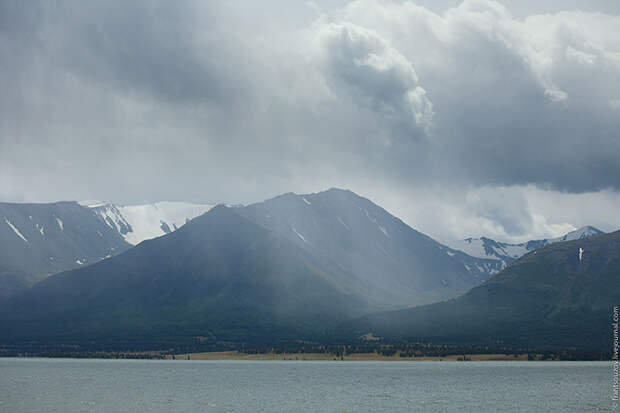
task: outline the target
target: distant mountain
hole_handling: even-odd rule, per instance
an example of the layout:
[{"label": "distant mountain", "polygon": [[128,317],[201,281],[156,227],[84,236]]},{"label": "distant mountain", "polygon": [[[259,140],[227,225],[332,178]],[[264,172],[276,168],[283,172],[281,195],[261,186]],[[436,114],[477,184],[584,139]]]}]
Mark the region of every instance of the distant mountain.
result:
[{"label": "distant mountain", "polygon": [[189,220],[209,210],[212,206],[208,205],[176,202],[161,202],[149,204],[125,206],[95,201],[77,203],[73,202],[64,202],[45,204],[32,204],[0,203],[0,297],[10,296],[53,274],[86,265],[115,255],[126,250],[137,243],[172,232]]},{"label": "distant mountain", "polygon": [[507,344],[512,346],[559,347],[571,347],[609,351],[611,339],[611,314],[613,306],[620,302],[620,230],[613,233],[570,241],[553,243],[529,253],[489,280],[460,297],[444,302],[405,310],[368,315],[342,328],[355,337],[370,332],[384,338],[472,344]]},{"label": "distant mountain", "polygon": [[500,269],[494,260],[474,258],[440,244],[429,237],[413,229],[372,202],[350,191],[333,188],[327,191],[311,194],[299,195],[288,193],[266,201],[236,209],[240,214],[283,237],[322,260],[345,276],[339,281],[344,289],[356,292],[378,308],[397,308],[434,302],[455,296],[487,279],[491,271]]},{"label": "distant mountain", "polygon": [[231,208],[221,205],[164,236],[143,242],[122,254],[87,267],[50,277],[7,303],[12,311],[4,317],[3,340],[58,340],[121,343],[211,340],[249,342],[315,338],[344,320],[375,310],[401,308],[453,297],[481,283],[476,266],[485,265],[488,260],[473,258],[444,246],[416,231],[368,200],[348,191],[333,189],[322,193],[303,195],[287,194],[256,204]]},{"label": "distant mountain", "polygon": [[131,344],[190,340],[276,341],[316,334],[340,321],[363,312],[367,305],[351,291],[342,290],[336,281],[340,275],[296,245],[245,218],[236,210],[222,205],[191,221],[176,231],[165,236],[146,241],[120,255],[80,269],[56,275],[39,283],[7,304],[12,311],[4,312],[0,337],[3,342],[24,339],[73,342],[106,342]]},{"label": "distant mountain", "polygon": [[177,229],[190,220],[206,212],[213,207],[212,205],[181,202],[160,202],[147,204],[126,206],[110,203],[104,203],[96,201],[86,201],[82,203],[89,207],[110,227],[118,231],[128,243],[135,245],[145,240],[167,234]]},{"label": "distant mountain", "polygon": [[9,296],[52,274],[90,264],[127,250],[130,246],[117,232],[103,223],[93,211],[74,202],[59,202],[50,204],[28,204],[0,203],[0,297]]},{"label": "distant mountain", "polygon": [[568,233],[561,237],[548,239],[536,240],[515,244],[499,242],[489,238],[484,237],[478,238],[470,238],[450,243],[450,246],[467,254],[474,257],[494,260],[500,262],[500,269],[504,268],[517,259],[529,252],[553,243],[581,239],[604,234],[605,233],[591,226],[586,226]]}]

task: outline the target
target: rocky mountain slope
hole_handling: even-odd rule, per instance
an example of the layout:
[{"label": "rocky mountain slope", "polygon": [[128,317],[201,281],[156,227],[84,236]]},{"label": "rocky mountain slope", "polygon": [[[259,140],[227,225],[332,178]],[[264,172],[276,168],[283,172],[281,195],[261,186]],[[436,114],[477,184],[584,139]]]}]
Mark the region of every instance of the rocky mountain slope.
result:
[{"label": "rocky mountain slope", "polygon": [[522,256],[529,252],[553,243],[581,239],[604,234],[605,233],[591,226],[586,226],[570,232],[561,237],[547,239],[535,240],[515,244],[500,242],[485,237],[477,238],[469,238],[450,243],[451,247],[462,251],[471,256],[479,258],[490,259],[499,263],[500,269],[504,268]]},{"label": "rocky mountain slope", "polygon": [[178,202],[160,202],[151,204],[124,206],[93,201],[89,202],[65,202],[41,204],[0,203],[0,297],[10,296],[53,274],[87,265],[115,255],[142,241],[170,233],[183,225],[189,220],[209,210],[213,206]]},{"label": "rocky mountain slope", "polygon": [[26,204],[0,203],[0,296],[9,296],[54,273],[84,266],[101,260],[127,250],[130,246],[117,231],[104,224],[93,211],[74,202],[60,202],[49,204]]}]

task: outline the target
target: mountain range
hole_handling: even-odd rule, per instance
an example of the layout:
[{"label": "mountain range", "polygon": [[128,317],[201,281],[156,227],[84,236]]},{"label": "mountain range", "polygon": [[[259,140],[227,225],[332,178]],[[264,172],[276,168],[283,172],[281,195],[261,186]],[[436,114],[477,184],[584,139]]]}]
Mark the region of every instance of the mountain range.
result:
[{"label": "mountain range", "polygon": [[620,300],[620,230],[612,233],[564,242],[550,243],[544,247],[528,253],[500,273],[463,295],[447,301],[400,311],[377,313],[365,316],[341,328],[353,336],[371,333],[375,336],[406,341],[493,345],[498,344],[539,348],[575,348],[608,350],[611,342],[612,309]]},{"label": "mountain range", "polygon": [[13,295],[52,274],[86,265],[120,253],[131,247],[116,230],[112,229],[101,220],[93,211],[74,202],[60,202],[49,204],[24,204],[0,203],[0,297]]},{"label": "mountain range", "polygon": [[[412,228],[371,201],[347,190],[331,189],[320,193],[300,195],[289,193],[249,206],[176,205],[169,202],[131,208],[102,203],[68,203],[37,205],[2,204],[6,226],[0,226],[0,240],[17,253],[11,272],[29,281],[0,301],[0,343],[48,342],[111,348],[141,348],[184,343],[270,343],[305,340],[335,339],[339,330],[353,337],[370,332],[392,338],[429,335],[435,324],[411,325],[402,320],[430,319],[435,309],[446,318],[446,306],[466,317],[474,310],[470,297],[503,279],[533,257],[548,256],[545,251],[571,243],[546,240],[541,249],[529,253],[500,272],[505,263],[493,255],[475,257],[439,243]],[[555,287],[561,289],[566,263],[559,258],[551,263],[532,267],[539,273],[517,273],[508,296],[497,299],[514,309],[516,320],[531,320],[519,310],[521,304],[543,316],[540,307],[547,299],[556,299]],[[36,254],[44,256],[51,247],[68,270],[41,280],[41,268],[18,266]],[[477,337],[497,329],[478,312],[469,331]],[[580,262],[604,265],[613,274],[615,262],[599,257],[594,261],[580,249]],[[551,275],[558,284],[539,294],[537,285]],[[493,317],[513,310],[485,307]],[[88,250],[75,250],[90,244],[93,233],[101,239]],[[590,255],[597,251],[595,242],[586,249]],[[586,242],[607,238],[598,236],[577,241]],[[574,304],[569,299],[563,298],[559,306]],[[588,290],[587,282],[572,293]],[[439,328],[449,321],[434,319]],[[61,265],[45,271],[63,271]],[[53,233],[62,238],[44,238]],[[598,290],[586,297],[594,299]]]},{"label": "mountain range", "polygon": [[141,241],[166,234],[181,226],[187,221],[207,211],[212,206],[208,205],[174,202],[164,202],[140,205],[124,206],[108,203],[92,202],[88,203],[68,202],[45,204],[32,204],[0,203],[0,297],[10,296],[53,274],[91,264],[125,251]]},{"label": "mountain range", "polygon": [[[178,338],[211,337],[218,340],[267,339],[320,334],[346,320],[373,311],[402,308],[444,300],[465,292],[485,279],[480,271],[490,260],[474,258],[445,246],[418,232],[367,199],[345,190],[332,189],[318,194],[297,195],[290,193],[257,204],[233,207],[220,205],[168,234],[141,243],[120,254],[84,267],[50,277],[10,300],[10,340],[35,336],[52,338],[66,337],[70,330],[73,339],[98,336],[118,340],[130,333],[146,339],[170,335]],[[121,226],[109,215],[99,221],[113,231],[130,227],[130,221]],[[97,211],[95,206],[90,211],[101,218]]]},{"label": "mountain range", "polygon": [[[208,211],[213,205],[182,202],[161,202],[137,205],[125,205],[96,201],[83,201],[46,204],[18,204],[0,203],[0,213],[4,212],[4,227],[0,221],[0,234],[4,235],[0,259],[0,297],[12,295],[52,274],[72,269],[113,256],[143,241],[167,234],[177,229],[190,220]],[[480,283],[495,274],[519,257],[529,251],[547,244],[577,237],[591,236],[603,233],[592,227],[584,227],[560,238],[531,241],[519,244],[501,243],[488,238],[470,238],[449,244],[452,248],[445,245],[439,247],[462,264],[466,270]],[[58,243],[55,237],[45,236],[46,217],[56,216],[61,223],[68,220],[61,215],[70,212],[80,224],[70,226],[70,230],[63,232],[65,242]],[[268,203],[261,203],[249,206],[248,210],[279,208],[286,198],[294,195],[287,194]],[[340,211],[335,227],[328,222],[323,235],[327,236],[330,231],[336,231],[350,211]],[[301,223],[295,223],[292,216],[284,217],[279,210],[271,216],[290,221],[288,227],[302,227]],[[108,230],[102,231],[91,212],[110,228],[120,234],[122,241]],[[298,235],[284,231],[290,240],[299,243],[302,239]],[[254,219],[262,220],[260,224],[270,226],[269,221],[254,213]],[[321,253],[326,258],[325,252],[343,251],[338,243],[335,250],[325,248]],[[359,260],[349,259],[347,266],[361,265]],[[28,233],[30,243],[22,240],[23,233]],[[357,206],[358,210],[368,214],[370,210]],[[313,248],[326,244],[322,242],[315,242]],[[102,238],[114,237],[101,244]],[[307,199],[311,194],[296,199]],[[336,254],[336,262],[342,258]],[[9,220],[11,213],[16,218]],[[375,225],[374,230],[383,228]],[[371,248],[374,253],[379,249]],[[35,209],[35,216],[30,212]]]},{"label": "mountain range", "polygon": [[508,243],[496,241],[492,239],[484,237],[476,238],[468,238],[454,242],[449,243],[451,247],[462,251],[471,256],[475,257],[495,260],[499,262],[501,269],[505,268],[510,264],[527,253],[553,243],[581,239],[604,234],[605,233],[591,226],[585,226],[568,233],[561,237],[528,241],[521,243]]}]

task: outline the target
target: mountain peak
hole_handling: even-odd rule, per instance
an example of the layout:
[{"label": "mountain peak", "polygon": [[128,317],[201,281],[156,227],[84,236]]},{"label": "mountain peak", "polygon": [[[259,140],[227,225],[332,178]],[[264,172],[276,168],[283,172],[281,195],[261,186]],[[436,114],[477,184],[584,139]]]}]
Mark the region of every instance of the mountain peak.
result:
[{"label": "mountain peak", "polygon": [[332,187],[322,192],[329,193],[336,193],[354,195],[358,195],[349,189],[345,189],[334,187]]},{"label": "mountain peak", "polygon": [[208,212],[213,214],[220,213],[226,213],[224,211],[230,212],[231,210],[231,208],[225,204],[224,203],[220,203],[213,207],[212,209]]},{"label": "mountain peak", "polygon": [[568,233],[558,239],[565,241],[585,238],[604,234],[605,233],[592,226],[584,226]]},{"label": "mountain peak", "polygon": [[292,192],[283,193],[260,203],[269,202],[283,202],[304,203],[308,205],[312,205],[312,199],[336,200],[353,201],[360,199],[366,199],[349,190],[332,187],[326,190],[313,193],[304,193],[300,194]]}]

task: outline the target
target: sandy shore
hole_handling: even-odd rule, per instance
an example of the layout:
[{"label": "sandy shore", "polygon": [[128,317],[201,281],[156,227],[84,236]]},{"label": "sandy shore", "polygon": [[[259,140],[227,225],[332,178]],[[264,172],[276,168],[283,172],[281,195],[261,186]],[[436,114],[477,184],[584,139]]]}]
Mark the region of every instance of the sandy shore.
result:
[{"label": "sandy shore", "polygon": [[[258,354],[247,354],[234,351],[227,352],[214,352],[183,354],[175,355],[174,358],[180,360],[276,360],[335,360],[368,361],[460,361],[464,359],[468,361],[528,361],[527,354],[514,355],[498,354],[476,354],[454,355],[443,357],[401,357],[398,353],[393,356],[385,356],[374,353],[366,353],[346,355],[342,357],[333,354],[315,353],[286,353],[278,354],[274,353]],[[166,356],[167,359],[172,359],[173,356]]]}]

